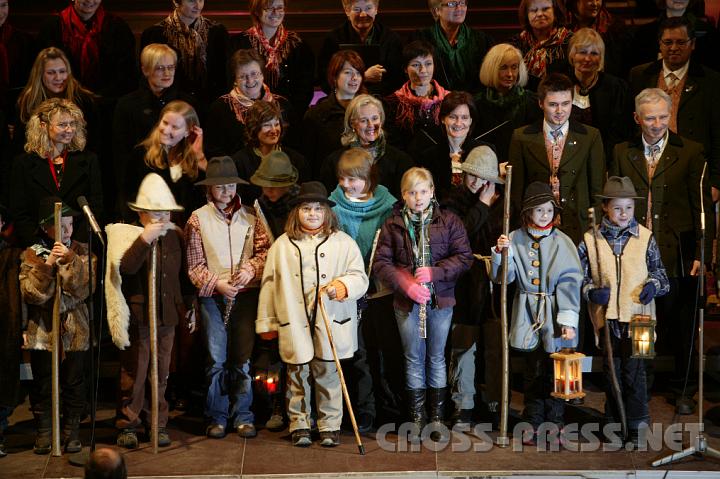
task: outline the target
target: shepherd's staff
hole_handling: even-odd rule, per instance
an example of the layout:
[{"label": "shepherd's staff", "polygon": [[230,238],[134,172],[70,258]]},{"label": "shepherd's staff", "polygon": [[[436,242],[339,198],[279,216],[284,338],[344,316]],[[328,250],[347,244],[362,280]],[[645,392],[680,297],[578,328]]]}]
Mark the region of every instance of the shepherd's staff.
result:
[{"label": "shepherd's staff", "polygon": [[[372,245],[368,264],[366,270],[367,277],[370,278],[375,255],[378,242],[381,231],[381,229],[377,229],[374,238]],[[358,323],[362,318],[363,309],[358,309]],[[366,295],[367,300],[371,299],[371,295]]]},{"label": "shepherd's staff", "polygon": [[256,214],[266,233],[267,234],[270,245],[274,244],[275,239],[266,217],[263,212],[258,200],[256,199],[253,204]]},{"label": "shepherd's staff", "polygon": [[[508,261],[508,248],[503,248],[501,255],[501,268],[500,307],[502,358],[502,381],[500,426],[497,444],[500,447],[509,447],[509,439],[507,435],[508,421],[509,397],[509,344],[508,329],[507,306],[507,283]],[[503,235],[509,236],[511,187],[512,177],[512,166],[506,166],[506,172],[504,198],[503,221]]]},{"label": "shepherd's staff", "polygon": [[[61,326],[60,315],[62,295],[61,286],[61,280],[59,268],[56,268],[55,281],[55,293],[53,305],[52,330],[52,348],[51,361],[52,383],[51,382],[52,392],[51,404],[52,412],[52,456],[62,456],[60,430],[60,387],[59,383],[60,365],[60,351],[61,345],[60,330]],[[55,243],[62,243],[62,231],[61,227],[62,207],[61,201],[54,203],[54,219]]]},{"label": "shepherd's staff", "polygon": [[[612,388],[620,417],[623,439],[627,439],[626,412],[615,369],[610,329],[606,319],[604,318],[604,339],[605,351],[607,358],[611,381]],[[595,221],[595,217],[594,208],[588,208],[588,217],[592,224],[593,232],[593,239],[597,265],[597,276],[602,284],[600,253],[598,245],[599,229]],[[603,314],[603,309],[599,308],[598,314]]]},{"label": "shepherd's staff", "polygon": [[348,392],[342,369],[334,343],[330,325],[322,296],[323,293],[327,294],[326,291],[326,287],[322,287],[318,293],[320,296],[319,300],[320,314],[322,316],[333,356],[334,361],[337,369],[345,403],[348,410],[353,428],[356,441],[360,454],[365,456],[365,449],[361,439]]},{"label": "shepherd's staff", "polygon": [[159,399],[158,374],[157,337],[157,290],[156,286],[157,266],[157,240],[153,242],[150,254],[150,266],[148,270],[148,317],[150,349],[150,372],[151,394],[151,439],[154,454],[158,453],[158,403]]}]

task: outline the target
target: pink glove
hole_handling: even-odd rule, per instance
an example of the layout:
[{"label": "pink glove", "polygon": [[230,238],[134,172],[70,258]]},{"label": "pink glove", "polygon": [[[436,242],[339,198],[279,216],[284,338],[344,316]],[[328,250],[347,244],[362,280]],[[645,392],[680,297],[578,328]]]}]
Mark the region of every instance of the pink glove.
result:
[{"label": "pink glove", "polygon": [[431,296],[430,292],[428,288],[420,284],[414,283],[407,288],[406,295],[416,303],[421,304],[425,304],[430,300]]},{"label": "pink glove", "polygon": [[422,283],[427,283],[432,281],[432,271],[430,267],[420,267],[415,270],[414,276],[417,282]]}]

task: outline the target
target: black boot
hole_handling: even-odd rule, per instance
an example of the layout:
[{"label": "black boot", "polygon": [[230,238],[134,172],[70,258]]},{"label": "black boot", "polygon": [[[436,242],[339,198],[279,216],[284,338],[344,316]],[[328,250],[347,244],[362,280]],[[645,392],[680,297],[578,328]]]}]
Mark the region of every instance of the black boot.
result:
[{"label": "black boot", "polygon": [[68,453],[74,453],[82,451],[82,445],[79,438],[80,415],[70,415],[65,419],[63,433],[64,450]]},{"label": "black boot", "polygon": [[430,421],[433,428],[430,437],[434,442],[446,441],[449,439],[448,430],[444,423],[444,419],[445,388],[428,388],[428,398],[430,410]]},{"label": "black boot", "polygon": [[36,438],[33,450],[34,454],[45,455],[51,453],[51,441],[52,443],[51,429],[52,421],[49,413],[35,413],[36,431]]},{"label": "black boot", "polygon": [[414,425],[413,431],[410,437],[410,443],[419,443],[421,438],[422,431],[426,424],[425,401],[426,392],[425,389],[408,389],[407,391],[409,412],[409,419]]}]

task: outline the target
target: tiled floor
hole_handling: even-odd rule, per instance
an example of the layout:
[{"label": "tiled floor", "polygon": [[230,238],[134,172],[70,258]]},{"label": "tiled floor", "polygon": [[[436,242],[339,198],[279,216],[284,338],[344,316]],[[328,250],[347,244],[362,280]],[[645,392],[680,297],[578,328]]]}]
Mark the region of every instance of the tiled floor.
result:
[{"label": "tiled floor", "polygon": [[[213,440],[197,434],[202,431],[201,418],[174,415],[169,426],[173,444],[155,456],[147,442],[141,448],[124,453],[132,477],[266,477],[276,475],[293,475],[297,477],[396,477],[401,476],[417,478],[445,476],[459,477],[519,474],[526,475],[552,475],[565,470],[564,475],[591,477],[618,477],[630,471],[649,478],[669,471],[668,477],[720,477],[720,461],[692,458],[668,467],[653,469],[649,463],[671,451],[653,452],[608,452],[540,451],[534,448],[496,448],[472,435],[457,436],[441,451],[433,451],[424,447],[417,451],[396,452],[391,449],[403,448],[394,434],[362,437],[367,455],[361,456],[350,432],[343,435],[341,447],[323,450],[316,442],[308,449],[292,448],[287,431],[278,433],[261,430],[257,438],[246,441],[232,434],[222,440]],[[0,461],[0,478],[69,478],[82,476],[82,470],[70,465],[67,457],[36,456],[32,453],[33,431],[32,421],[27,417],[27,406],[21,406],[12,419],[8,439],[11,454]],[[568,408],[568,419],[587,423],[597,416],[603,402],[601,393],[591,393],[582,407]],[[673,408],[661,397],[654,397],[651,403],[652,419],[666,427],[676,421],[694,422],[696,416],[684,416],[673,419]],[[113,444],[115,432],[111,426],[112,409],[108,406],[99,412],[98,446]],[[519,410],[522,398],[518,393],[513,395],[513,409]],[[720,449],[720,439],[709,437],[709,445]],[[84,441],[89,437],[89,426],[84,423],[82,433]],[[681,471],[701,471],[687,474]],[[708,409],[716,405],[707,403]]]}]

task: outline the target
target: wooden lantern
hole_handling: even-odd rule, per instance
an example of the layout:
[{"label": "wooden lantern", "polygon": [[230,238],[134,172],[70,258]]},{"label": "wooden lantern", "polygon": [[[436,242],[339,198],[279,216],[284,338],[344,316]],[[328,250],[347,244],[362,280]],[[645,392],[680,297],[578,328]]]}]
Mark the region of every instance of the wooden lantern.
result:
[{"label": "wooden lantern", "polygon": [[630,334],[632,342],[632,358],[647,359],[654,358],[655,354],[654,345],[656,321],[649,315],[641,314],[637,314],[632,316],[630,324]]},{"label": "wooden lantern", "polygon": [[585,356],[584,354],[576,352],[572,349],[564,349],[550,355],[554,362],[554,391],[550,394],[554,397],[566,400],[585,397],[586,393],[583,391],[582,380],[582,361]]}]

